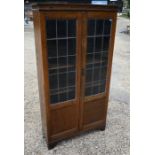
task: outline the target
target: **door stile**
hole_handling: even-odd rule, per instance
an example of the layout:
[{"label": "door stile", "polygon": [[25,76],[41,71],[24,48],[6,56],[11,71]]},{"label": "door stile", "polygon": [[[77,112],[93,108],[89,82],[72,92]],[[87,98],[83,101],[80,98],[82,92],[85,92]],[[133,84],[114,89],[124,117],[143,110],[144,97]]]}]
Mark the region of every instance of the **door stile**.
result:
[{"label": "door stile", "polygon": [[77,120],[78,118],[78,130],[80,130],[80,126],[81,116],[80,118],[81,114],[81,110],[80,110],[82,106],[81,105],[81,78],[82,80],[81,76],[82,77],[81,73],[82,63],[82,45],[81,47],[82,41],[82,13],[79,13],[76,25],[77,27],[77,43],[76,41],[77,45],[77,57],[76,61],[77,65],[76,63],[77,67],[77,77],[76,81],[78,81],[77,86],[77,102],[78,116]]},{"label": "door stile", "polygon": [[81,15],[82,15],[81,20],[81,29],[82,27],[81,34],[81,63],[82,61],[81,66],[81,91],[80,96],[81,94],[80,101],[80,130],[84,129],[83,128],[83,120],[84,104],[84,100],[85,96],[84,95],[85,91],[84,93],[85,87],[84,88],[85,84],[85,71],[86,59],[87,43],[87,14],[86,12],[82,12]]},{"label": "door stile", "polygon": [[107,78],[106,89],[107,90],[106,93],[107,98],[106,99],[105,110],[106,108],[105,116],[105,120],[107,117],[108,103],[109,99],[110,87],[111,80],[112,66],[112,62],[114,50],[115,36],[116,30],[116,26],[117,22],[116,24],[117,17],[117,13],[115,16],[115,13],[112,17],[112,21],[111,32],[111,37],[109,47],[108,62]]}]

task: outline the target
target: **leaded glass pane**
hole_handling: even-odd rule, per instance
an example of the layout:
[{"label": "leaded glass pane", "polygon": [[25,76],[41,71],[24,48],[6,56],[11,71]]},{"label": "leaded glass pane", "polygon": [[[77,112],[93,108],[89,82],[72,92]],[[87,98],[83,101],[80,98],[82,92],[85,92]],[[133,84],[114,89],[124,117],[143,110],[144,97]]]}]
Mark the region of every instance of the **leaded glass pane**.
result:
[{"label": "leaded glass pane", "polygon": [[50,100],[51,104],[55,104],[59,102],[63,102],[69,100],[71,100],[75,98],[76,68],[75,69],[76,61],[76,21],[75,19],[71,20],[61,20],[47,19],[46,22],[46,30],[47,46],[48,62],[49,82],[50,96]]},{"label": "leaded glass pane", "polygon": [[86,69],[85,74],[86,72],[85,79],[85,94],[86,96],[95,95],[101,93],[102,93],[105,91],[106,81],[107,67],[108,61],[108,54],[109,46],[111,31],[111,19],[101,20],[94,20],[90,19],[92,20],[88,20],[88,24],[87,30],[88,28],[87,44],[87,48],[86,65]]}]

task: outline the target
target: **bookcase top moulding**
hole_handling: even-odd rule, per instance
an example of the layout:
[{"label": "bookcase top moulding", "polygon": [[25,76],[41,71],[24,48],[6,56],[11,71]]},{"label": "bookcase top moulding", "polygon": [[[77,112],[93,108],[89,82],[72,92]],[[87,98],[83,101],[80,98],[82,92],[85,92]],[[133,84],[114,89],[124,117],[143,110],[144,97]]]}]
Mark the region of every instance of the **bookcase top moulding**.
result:
[{"label": "bookcase top moulding", "polygon": [[113,5],[98,5],[87,3],[76,3],[60,2],[62,3],[55,2],[57,3],[51,2],[48,2],[44,3],[33,3],[32,8],[33,11],[53,11],[51,10],[55,11],[58,10],[75,11],[88,11],[86,10],[95,11],[104,11],[117,12],[117,6]]}]

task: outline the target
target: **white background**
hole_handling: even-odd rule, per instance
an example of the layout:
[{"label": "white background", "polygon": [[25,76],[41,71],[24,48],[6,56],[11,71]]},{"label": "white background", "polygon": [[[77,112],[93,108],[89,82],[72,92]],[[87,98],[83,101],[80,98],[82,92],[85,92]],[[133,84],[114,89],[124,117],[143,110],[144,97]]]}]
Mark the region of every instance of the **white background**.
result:
[{"label": "white background", "polygon": [[[145,1],[139,0],[132,0],[131,3],[131,49],[131,98],[131,155],[155,155],[155,0],[149,0]],[[0,155],[20,155],[24,154],[24,1],[20,0],[14,1],[1,1],[0,4]]]}]

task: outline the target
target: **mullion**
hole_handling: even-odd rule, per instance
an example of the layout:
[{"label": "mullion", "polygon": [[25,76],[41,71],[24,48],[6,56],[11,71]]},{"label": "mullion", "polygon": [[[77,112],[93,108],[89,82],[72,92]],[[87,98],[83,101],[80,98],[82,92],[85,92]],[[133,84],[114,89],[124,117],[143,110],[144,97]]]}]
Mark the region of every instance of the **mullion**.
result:
[{"label": "mullion", "polygon": [[[96,65],[94,64],[100,64],[100,61],[94,61],[96,62],[88,63],[86,64],[89,65],[94,65],[92,64]],[[93,53],[93,55],[94,55],[94,54]]]},{"label": "mullion", "polygon": [[70,39],[75,39],[77,37],[57,37],[55,38],[48,38],[45,40],[54,40],[59,39],[57,40]]},{"label": "mullion", "polygon": [[[64,62],[64,66],[62,67],[63,66],[59,66],[59,74],[61,77],[61,78],[59,77],[59,82],[60,82],[59,87],[59,95],[58,93],[59,98],[59,102],[62,101],[66,101],[67,100],[67,96],[66,93],[67,95],[67,90],[62,91],[64,92],[61,91],[63,87],[62,86],[65,85],[66,87],[67,83],[67,73],[64,73],[64,78],[66,79],[63,84],[64,85],[62,85],[62,81],[60,81],[61,80],[63,74],[62,73],[60,69],[65,68],[63,69],[68,69],[68,62],[67,64],[68,60],[66,59],[68,59],[67,55],[68,49],[67,50],[68,40],[66,39],[62,39],[66,41],[65,42],[66,49],[65,49],[60,52],[66,52],[64,57],[61,56],[61,54],[59,54],[59,58],[65,58],[66,60],[66,62]],[[68,21],[66,20],[64,21],[66,25],[66,29],[65,30],[67,34],[67,25]],[[64,95],[63,97],[61,96]]]},{"label": "mullion", "polygon": [[[76,86],[75,85],[72,85],[72,86],[68,86],[69,89],[70,89]],[[61,87],[60,89],[67,89],[66,85],[65,87]],[[59,90],[57,88],[53,89],[53,90]],[[51,90],[52,90],[52,89]]]},{"label": "mullion", "polygon": [[[68,71],[68,38],[67,41],[67,48],[66,46],[67,50],[66,48],[67,56],[67,68],[66,81],[66,86],[67,88],[66,93],[66,97],[67,101],[69,97],[68,88],[68,78],[69,80],[68,76],[69,72]],[[66,22],[66,30],[67,36],[69,39],[68,30],[68,19]]]},{"label": "mullion", "polygon": [[[71,90],[75,88],[75,84],[74,86],[62,87],[59,92],[58,89],[50,90],[53,91],[57,91],[57,92],[52,94],[52,95],[56,95],[61,94],[66,92],[70,92]],[[60,91],[63,90],[62,92]]]},{"label": "mullion", "polygon": [[[101,52],[100,62],[99,75],[99,79],[101,77],[102,67],[102,58],[103,52]],[[104,20],[103,23],[103,29],[102,36],[103,34],[102,39],[102,43],[101,41],[102,45],[101,43],[101,48],[103,48],[104,34]],[[103,91],[101,89],[101,87],[100,84],[98,90],[99,88],[99,92]],[[100,83],[100,81],[103,79],[99,80],[99,85]]]},{"label": "mullion", "polygon": [[102,37],[102,36],[106,37],[110,37],[112,35],[108,34],[103,34],[101,35],[92,35],[87,37],[89,38],[98,37]]},{"label": "mullion", "polygon": [[[49,74],[49,76],[57,75],[57,73],[52,73],[54,74]],[[76,71],[69,71],[66,73],[74,73]],[[59,72],[59,74],[63,74],[67,72]]]},{"label": "mullion", "polygon": [[50,67],[47,69],[51,70],[55,69],[66,68],[66,66],[60,66],[62,67],[58,66],[56,67]]},{"label": "mullion", "polygon": [[[94,53],[100,53],[102,52],[103,53],[107,51],[108,50],[104,50],[100,51],[98,52],[98,51]],[[87,52],[89,53],[87,54],[93,54],[91,53]],[[53,56],[53,58],[54,58],[54,57]]]},{"label": "mullion", "polygon": [[[57,68],[59,67],[59,62],[58,55],[59,57],[58,50],[58,41],[57,36],[58,36],[57,23],[58,21],[56,19],[56,43],[57,57]],[[57,79],[58,77],[57,83],[58,81],[58,91],[59,93],[59,88],[60,90],[59,85],[59,69],[57,69]],[[60,99],[60,95],[58,93],[58,103]]]},{"label": "mullion", "polygon": [[[48,59],[52,59],[57,58],[57,56],[55,57],[48,57]],[[67,56],[59,56],[59,58],[62,58]],[[73,55],[67,55],[70,56],[77,56],[75,54]]]},{"label": "mullion", "polygon": [[86,85],[91,85],[92,82],[93,84],[96,83],[100,82],[99,83],[99,84],[104,80],[94,80],[96,81],[91,82],[93,81],[89,82],[86,82]]},{"label": "mullion", "polygon": [[[94,67],[95,53],[95,47],[96,37],[94,37],[94,43],[93,47],[94,45],[93,50],[93,58],[92,62],[93,60],[92,73],[92,84],[91,87],[92,85],[91,90],[91,94],[93,94],[93,86],[94,72]],[[96,35],[96,19],[95,22],[95,30],[94,34]]]}]

